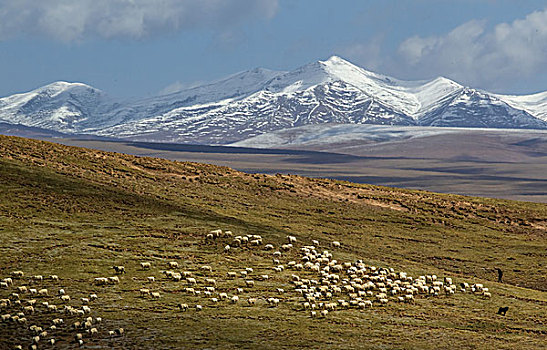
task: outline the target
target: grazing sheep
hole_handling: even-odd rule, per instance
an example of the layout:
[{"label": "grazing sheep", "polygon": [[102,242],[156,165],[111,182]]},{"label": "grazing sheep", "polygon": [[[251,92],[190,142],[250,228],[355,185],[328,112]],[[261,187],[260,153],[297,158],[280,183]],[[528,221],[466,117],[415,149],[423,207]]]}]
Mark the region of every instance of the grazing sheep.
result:
[{"label": "grazing sheep", "polygon": [[249,298],[247,301],[249,305],[255,305],[257,301],[257,299],[255,298]]},{"label": "grazing sheep", "polygon": [[12,274],[12,276],[21,278],[24,277],[24,272],[19,270],[18,271],[14,271],[10,274]]},{"label": "grazing sheep", "polygon": [[119,274],[124,274],[126,273],[125,268],[124,266],[112,266],[112,267],[118,275]]},{"label": "grazing sheep", "polygon": [[39,282],[42,282],[43,280],[43,276],[41,275],[34,275],[33,277],[32,275],[32,280]]},{"label": "grazing sheep", "polygon": [[238,296],[234,296],[231,298],[231,302],[234,304],[238,303],[239,299],[239,298]]},{"label": "grazing sheep", "polygon": [[216,285],[216,281],[215,279],[207,278],[209,279],[205,279],[205,282],[207,285],[214,286]]},{"label": "grazing sheep", "polygon": [[152,298],[155,299],[159,299],[161,296],[162,295],[158,292],[152,292],[151,295]]},{"label": "grazing sheep", "polygon": [[205,272],[212,272],[212,270],[211,266],[205,265],[203,267],[202,265],[200,269]]},{"label": "grazing sheep", "polygon": [[59,298],[64,302],[69,302],[71,299],[69,295],[63,295]]},{"label": "grazing sheep", "polygon": [[95,278],[94,281],[96,285],[104,285],[108,284],[108,279],[104,277],[97,277],[99,278]]},{"label": "grazing sheep", "polygon": [[321,309],[320,314],[322,317],[326,317],[328,315],[329,311],[327,310],[322,310]]},{"label": "grazing sheep", "polygon": [[178,306],[181,312],[182,311],[187,311],[189,307],[188,304],[184,303],[179,303]]},{"label": "grazing sheep", "polygon": [[149,276],[148,278],[147,276],[147,280],[150,284],[151,283],[155,282],[155,277],[151,276]]},{"label": "grazing sheep", "polygon": [[93,336],[98,334],[98,332],[97,328],[92,328],[89,330],[90,336]]},{"label": "grazing sheep", "polygon": [[245,280],[245,282],[248,288],[249,287],[254,287],[255,283],[253,280]]},{"label": "grazing sheep", "polygon": [[97,294],[90,294],[89,298],[91,301],[95,300],[99,299],[98,298]]},{"label": "grazing sheep", "polygon": [[142,262],[140,263],[142,270],[149,270],[151,267],[151,263],[149,262]]},{"label": "grazing sheep", "polygon": [[112,284],[118,284],[120,283],[120,279],[116,276],[111,276],[113,277],[108,277],[109,282]]},{"label": "grazing sheep", "polygon": [[231,279],[235,278],[237,277],[237,273],[235,272],[227,272],[227,277]]},{"label": "grazing sheep", "polygon": [[202,305],[199,305],[199,304],[195,306],[197,312],[198,311],[202,311],[203,309]]},{"label": "grazing sheep", "polygon": [[172,261],[168,263],[169,267],[174,269],[179,267],[179,266],[178,262],[177,262]]},{"label": "grazing sheep", "polygon": [[116,329],[115,332],[118,336],[122,336],[124,333],[125,332],[123,328],[118,328],[120,329]]},{"label": "grazing sheep", "polygon": [[335,248],[339,248],[341,245],[342,244],[338,241],[334,241],[330,244]]},{"label": "grazing sheep", "polygon": [[39,290],[38,289],[38,294],[41,296],[48,296],[48,290],[44,288]]},{"label": "grazing sheep", "polygon": [[296,243],[297,240],[295,236],[287,236],[287,238],[290,244],[291,243]]}]

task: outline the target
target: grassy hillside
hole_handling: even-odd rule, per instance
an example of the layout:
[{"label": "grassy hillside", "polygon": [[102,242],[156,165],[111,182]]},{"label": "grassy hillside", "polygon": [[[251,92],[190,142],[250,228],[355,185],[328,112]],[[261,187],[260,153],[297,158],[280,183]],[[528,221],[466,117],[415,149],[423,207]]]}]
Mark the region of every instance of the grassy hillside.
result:
[{"label": "grassy hillside", "polygon": [[[58,274],[60,281],[43,281],[51,294],[62,287],[73,297],[72,306],[80,306],[78,299],[95,291],[100,300],[91,306],[93,315],[104,319],[95,338],[85,340],[85,345],[109,348],[341,348],[516,348],[542,348],[547,340],[547,251],[547,205],[439,194],[284,175],[273,176],[246,174],[224,167],[129,156],[0,135],[0,278],[8,277],[12,270],[25,270],[26,276]],[[339,261],[363,260],[367,264],[404,271],[415,277],[426,274],[452,277],[456,282],[483,283],[493,295],[488,300],[468,292],[436,297],[417,296],[415,303],[395,303],[364,310],[337,310],[322,318],[312,318],[302,308],[289,282],[294,271],[288,269],[280,273],[272,271],[272,252],[260,248],[238,248],[224,254],[223,249],[233,239],[224,237],[211,244],[204,241],[205,234],[216,228],[233,231],[235,235],[257,234],[276,246],[286,242],[286,235],[297,236],[298,246],[281,256],[281,265],[300,257],[299,246],[319,239],[321,251],[328,248]],[[226,280],[226,272],[254,267],[253,277],[268,273],[272,278],[244,291],[239,304],[220,303],[213,305],[208,297],[187,295],[184,282],[172,282],[161,274],[169,261],[179,262],[179,270],[190,270],[201,284],[204,278],[198,267],[211,264],[218,290],[233,295],[236,287],[245,287],[244,279]],[[29,336],[17,324],[0,324],[0,345],[30,344]],[[121,284],[106,287],[93,285],[94,278],[113,276],[112,265],[124,265],[128,273],[120,276]],[[73,330],[58,330],[59,347],[72,347]],[[285,288],[279,307],[268,307],[263,300],[276,295],[276,288]],[[162,294],[159,300],[139,296],[139,289],[145,287]],[[53,317],[39,312],[27,317],[36,323],[44,323]],[[111,338],[106,332],[119,327],[126,329],[126,336]],[[506,317],[495,315],[499,306],[510,306]],[[257,296],[259,305],[249,307],[242,300]],[[504,271],[504,283],[497,283],[496,266]],[[139,263],[144,261],[153,263],[150,271],[141,271]],[[182,302],[192,307],[181,313],[176,306]],[[334,250],[329,245],[335,239],[343,244]],[[7,297],[12,290],[0,290],[0,299]],[[198,303],[205,307],[200,313],[192,308]],[[157,278],[155,283],[147,284],[148,275]],[[29,283],[26,277],[15,283]],[[312,276],[308,271],[297,274]]]}]

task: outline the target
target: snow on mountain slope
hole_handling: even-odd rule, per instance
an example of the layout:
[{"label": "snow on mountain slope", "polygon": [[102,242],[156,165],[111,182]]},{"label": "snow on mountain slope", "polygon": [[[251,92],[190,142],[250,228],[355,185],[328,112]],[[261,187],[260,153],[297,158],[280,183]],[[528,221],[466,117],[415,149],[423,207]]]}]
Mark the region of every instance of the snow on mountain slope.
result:
[{"label": "snow on mountain slope", "polygon": [[111,107],[110,100],[103,92],[85,84],[79,83],[56,82],[26,93],[17,94],[0,99],[0,120],[8,123],[49,129],[61,132],[75,132],[83,129],[91,125],[97,126],[97,120],[95,116],[104,112],[108,109],[107,105]]},{"label": "snow on mountain slope", "polygon": [[419,121],[419,125],[430,126],[457,127],[496,128],[515,128],[513,127],[532,129],[543,129],[547,127],[547,123],[535,117],[523,110],[513,108],[508,104],[494,96],[484,92],[469,88],[465,88],[447,100],[436,109],[424,115]]},{"label": "snow on mountain slope", "polygon": [[501,100],[505,102],[515,108],[524,110],[537,118],[542,120],[547,121],[547,91],[543,92],[530,95],[495,95]]},{"label": "snow on mountain slope", "polygon": [[273,71],[259,68],[235,74],[217,81],[166,95],[132,101],[116,102],[100,91],[84,84],[58,82],[30,92],[0,99],[0,122],[36,127],[67,133],[80,133],[151,141],[211,144],[225,144],[281,129],[325,123],[411,126],[526,128],[547,129],[547,92],[528,96],[512,96],[496,95],[462,86],[448,79],[440,77],[429,81],[404,81],[368,71],[334,55],[329,60],[313,62],[289,72]]}]

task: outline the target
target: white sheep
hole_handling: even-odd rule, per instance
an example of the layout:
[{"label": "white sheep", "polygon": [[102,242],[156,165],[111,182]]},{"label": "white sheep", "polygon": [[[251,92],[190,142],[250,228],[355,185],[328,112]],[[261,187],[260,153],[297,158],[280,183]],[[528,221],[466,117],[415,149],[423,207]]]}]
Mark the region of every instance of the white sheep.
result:
[{"label": "white sheep", "polygon": [[248,288],[249,287],[254,287],[255,283],[253,280],[245,280],[245,282]]},{"label": "white sheep", "polygon": [[152,292],[151,295],[152,298],[155,299],[159,299],[161,296],[162,295],[158,292]]},{"label": "white sheep", "polygon": [[151,268],[151,263],[149,262],[142,262],[140,263],[142,270],[147,270]]},{"label": "white sheep", "polygon": [[120,282],[120,278],[119,280],[118,276],[110,276],[112,277],[108,277],[108,281],[112,284],[119,284]]}]

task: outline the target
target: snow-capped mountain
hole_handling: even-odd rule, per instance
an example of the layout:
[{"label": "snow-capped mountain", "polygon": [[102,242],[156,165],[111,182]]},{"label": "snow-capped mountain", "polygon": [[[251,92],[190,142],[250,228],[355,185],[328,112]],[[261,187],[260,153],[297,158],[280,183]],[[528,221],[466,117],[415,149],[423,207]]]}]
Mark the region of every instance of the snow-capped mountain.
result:
[{"label": "snow-capped mountain", "polygon": [[314,62],[289,72],[255,69],[233,75],[215,82],[161,96],[125,102],[115,101],[102,92],[84,84],[57,82],[27,93],[19,94],[0,99],[0,122],[36,127],[67,133],[80,133],[148,141],[211,144],[227,144],[277,130],[323,123],[417,126],[547,129],[547,92],[526,96],[513,96],[497,95],[463,86],[451,80],[440,77],[430,81],[404,81],[368,71],[333,55],[329,60]]}]

